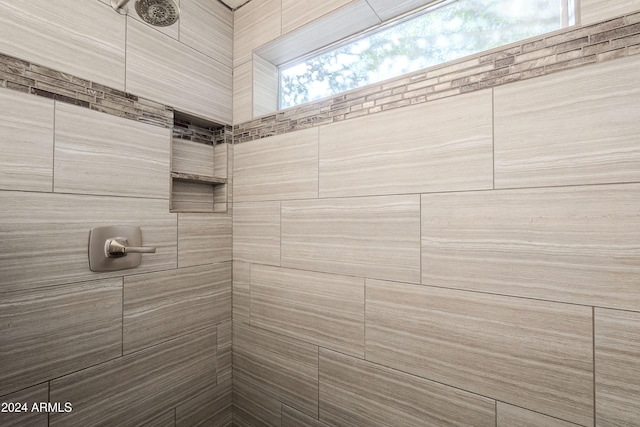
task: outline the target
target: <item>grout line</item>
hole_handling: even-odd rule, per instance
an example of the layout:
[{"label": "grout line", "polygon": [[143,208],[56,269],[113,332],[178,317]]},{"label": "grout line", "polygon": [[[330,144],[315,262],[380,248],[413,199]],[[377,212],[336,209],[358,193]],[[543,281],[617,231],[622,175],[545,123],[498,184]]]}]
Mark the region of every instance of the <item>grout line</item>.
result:
[{"label": "grout line", "polygon": [[51,186],[51,193],[55,193],[55,163],[56,141],[56,119],[57,101],[53,99],[53,105],[52,136],[52,162],[51,167],[52,165]]},{"label": "grout line", "polygon": [[367,311],[366,306],[367,296],[366,298],[367,290],[367,279],[363,278],[364,295],[363,308],[364,312],[363,313],[363,330],[364,328],[363,335],[363,356],[364,360],[367,360],[367,356],[366,352],[367,346],[366,347],[367,341]]},{"label": "grout line", "polygon": [[496,187],[496,178],[495,180],[496,172],[495,149],[495,90],[493,87],[491,90],[492,97],[491,98],[492,102],[491,105],[492,111],[491,109],[492,131],[492,174],[493,172],[492,179],[492,186],[495,191]]},{"label": "grout line", "polygon": [[121,356],[124,356],[124,313],[125,309],[124,308],[125,298],[124,287],[125,283],[125,278],[126,277],[122,276],[121,281],[121,300],[122,298],[121,305]]},{"label": "grout line", "polygon": [[595,323],[595,305],[592,309],[592,346],[593,368],[593,425],[596,426],[597,415],[596,396],[596,346]]}]

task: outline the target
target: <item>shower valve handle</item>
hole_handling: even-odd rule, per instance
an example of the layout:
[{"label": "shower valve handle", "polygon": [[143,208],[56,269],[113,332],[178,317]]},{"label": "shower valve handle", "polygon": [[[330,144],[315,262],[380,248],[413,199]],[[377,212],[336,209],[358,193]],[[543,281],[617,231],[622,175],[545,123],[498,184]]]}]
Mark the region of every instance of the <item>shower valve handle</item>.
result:
[{"label": "shower valve handle", "polygon": [[128,240],[123,237],[113,237],[115,238],[110,238],[105,241],[105,256],[112,258],[116,258],[123,257],[130,253],[155,253],[157,248],[153,247],[146,247],[142,246],[138,247],[134,246],[128,246]]}]

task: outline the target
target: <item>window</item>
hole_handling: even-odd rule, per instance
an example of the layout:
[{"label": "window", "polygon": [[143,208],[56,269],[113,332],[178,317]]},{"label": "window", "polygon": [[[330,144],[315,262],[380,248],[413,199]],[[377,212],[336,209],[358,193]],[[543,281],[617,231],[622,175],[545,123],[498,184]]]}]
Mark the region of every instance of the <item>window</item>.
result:
[{"label": "window", "polygon": [[278,106],[282,109],[325,97],[459,58],[569,26],[575,24],[573,0],[449,0],[428,8],[418,15],[386,26],[330,49],[319,52],[302,60],[283,65],[279,69],[280,89]]}]

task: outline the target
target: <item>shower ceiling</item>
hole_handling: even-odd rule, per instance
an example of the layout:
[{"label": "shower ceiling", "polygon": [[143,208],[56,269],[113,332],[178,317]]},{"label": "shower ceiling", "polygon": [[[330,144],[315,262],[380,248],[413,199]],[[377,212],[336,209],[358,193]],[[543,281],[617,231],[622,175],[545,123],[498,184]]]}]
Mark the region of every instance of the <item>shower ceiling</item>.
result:
[{"label": "shower ceiling", "polygon": [[225,4],[232,9],[236,9],[249,1],[251,0],[219,0],[221,1]]}]

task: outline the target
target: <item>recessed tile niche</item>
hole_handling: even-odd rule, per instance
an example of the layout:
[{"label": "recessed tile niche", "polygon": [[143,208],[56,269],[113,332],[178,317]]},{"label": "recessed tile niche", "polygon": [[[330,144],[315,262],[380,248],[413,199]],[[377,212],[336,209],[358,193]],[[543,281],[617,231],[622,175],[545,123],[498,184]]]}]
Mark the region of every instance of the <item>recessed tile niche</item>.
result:
[{"label": "recessed tile niche", "polygon": [[228,147],[227,140],[230,136],[230,127],[211,122],[207,122],[176,111],[175,115],[172,138],[171,163],[171,189],[170,208],[171,212],[227,212],[227,179]]}]

